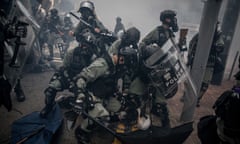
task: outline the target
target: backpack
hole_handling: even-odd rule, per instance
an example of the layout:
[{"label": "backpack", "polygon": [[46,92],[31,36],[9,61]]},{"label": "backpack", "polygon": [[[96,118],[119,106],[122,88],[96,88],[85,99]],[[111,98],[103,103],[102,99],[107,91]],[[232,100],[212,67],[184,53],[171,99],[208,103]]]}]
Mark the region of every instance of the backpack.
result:
[{"label": "backpack", "polygon": [[224,134],[229,137],[234,138],[239,138],[240,136],[240,119],[238,115],[240,114],[240,107],[239,109],[240,103],[240,88],[235,86],[232,90],[228,90],[222,93],[218,99],[216,101],[213,107],[215,111],[216,115],[210,115],[202,117],[199,122],[197,126],[198,130],[198,136],[201,141],[202,144],[216,144],[220,142],[221,141],[217,133],[217,128],[216,119],[219,118],[224,121]]}]

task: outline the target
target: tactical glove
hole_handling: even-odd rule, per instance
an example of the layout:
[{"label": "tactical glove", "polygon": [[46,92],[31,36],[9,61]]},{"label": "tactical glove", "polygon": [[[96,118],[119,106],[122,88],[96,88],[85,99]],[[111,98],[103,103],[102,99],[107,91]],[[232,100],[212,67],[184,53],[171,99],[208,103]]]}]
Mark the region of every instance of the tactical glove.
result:
[{"label": "tactical glove", "polygon": [[85,95],[82,93],[78,94],[78,95],[73,105],[73,111],[77,113],[77,114],[81,114],[84,109],[84,101]]},{"label": "tactical glove", "polygon": [[78,114],[82,114],[82,113],[84,109],[83,107],[84,107],[82,102],[79,103],[75,102],[73,106],[73,111]]}]

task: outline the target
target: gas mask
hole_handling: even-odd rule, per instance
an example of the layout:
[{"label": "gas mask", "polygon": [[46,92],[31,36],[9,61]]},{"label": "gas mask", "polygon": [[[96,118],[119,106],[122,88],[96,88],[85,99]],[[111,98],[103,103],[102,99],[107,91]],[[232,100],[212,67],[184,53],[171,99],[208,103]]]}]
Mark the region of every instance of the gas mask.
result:
[{"label": "gas mask", "polygon": [[170,23],[169,26],[172,27],[172,31],[175,32],[177,32],[179,29],[177,21],[177,18],[175,17],[173,18],[172,18]]}]

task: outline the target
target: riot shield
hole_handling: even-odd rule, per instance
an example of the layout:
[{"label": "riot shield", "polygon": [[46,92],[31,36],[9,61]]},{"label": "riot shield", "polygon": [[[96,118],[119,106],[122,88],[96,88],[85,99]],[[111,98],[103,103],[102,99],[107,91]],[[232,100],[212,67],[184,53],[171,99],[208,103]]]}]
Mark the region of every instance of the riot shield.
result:
[{"label": "riot shield", "polygon": [[192,78],[186,65],[185,64],[183,59],[180,54],[180,49],[175,41],[175,39],[171,38],[169,39],[172,41],[173,47],[177,52],[177,56],[179,59],[179,61],[184,71],[184,75],[185,79],[183,82],[184,87],[182,96],[181,101],[183,102],[183,106],[182,111],[180,116],[180,120],[181,122],[185,122],[192,121],[195,110],[195,108],[197,101],[198,97],[197,90]]},{"label": "riot shield", "polygon": [[188,72],[184,62],[183,62],[182,58],[177,50],[172,43],[172,39],[169,39],[161,48],[154,44],[148,46],[148,50],[152,48],[150,47],[157,47],[152,49],[156,49],[156,51],[149,57],[144,61],[144,65],[148,68],[150,69],[149,77],[152,81],[153,85],[159,89],[161,93],[163,93],[166,98],[171,98],[174,94],[168,95],[176,88],[179,83],[183,82],[186,78],[191,79],[191,78],[188,74]]},{"label": "riot shield", "polygon": [[[172,125],[180,125],[177,121],[181,120],[181,113],[189,113],[189,115],[193,115],[192,110],[187,108],[185,103],[189,103],[186,105],[192,105],[197,99],[196,89],[188,70],[187,66],[184,62],[182,55],[181,57],[180,49],[175,42],[171,37],[162,47],[157,46],[159,45],[154,44],[147,46],[149,50],[150,49],[157,49],[143,62],[145,66],[149,71],[148,76],[151,81],[152,85],[160,91],[160,92],[167,100],[170,115],[172,115],[175,117],[171,121]],[[191,90],[192,94],[182,103],[181,101],[184,91],[190,92]],[[183,87],[186,82],[188,83],[188,87]],[[156,48],[150,48],[154,46]]]}]

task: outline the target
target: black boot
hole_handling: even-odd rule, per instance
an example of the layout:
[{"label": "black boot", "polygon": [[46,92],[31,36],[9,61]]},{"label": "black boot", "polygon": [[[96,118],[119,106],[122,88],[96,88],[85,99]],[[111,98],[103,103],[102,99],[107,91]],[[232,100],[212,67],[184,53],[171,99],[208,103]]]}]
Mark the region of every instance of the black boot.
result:
[{"label": "black boot", "polygon": [[75,136],[77,139],[78,144],[90,144],[90,133],[85,131],[80,127],[82,126],[78,126],[75,131]]},{"label": "black boot", "polygon": [[18,102],[22,102],[25,101],[25,97],[26,98],[21,86],[20,79],[19,80],[18,78],[17,83],[14,89],[16,96]]},{"label": "black boot", "polygon": [[154,105],[152,109],[152,113],[160,118],[162,123],[162,127],[166,128],[170,128],[170,124],[169,115],[167,107],[167,104],[165,103],[158,103],[154,104]]},{"label": "black boot", "polygon": [[46,104],[44,108],[41,110],[40,115],[40,116],[44,118],[48,116],[47,115],[51,112],[54,107],[56,103],[55,104],[55,99],[56,93],[57,91],[51,88],[47,88],[45,91],[45,104]]}]

